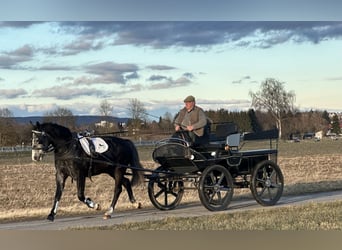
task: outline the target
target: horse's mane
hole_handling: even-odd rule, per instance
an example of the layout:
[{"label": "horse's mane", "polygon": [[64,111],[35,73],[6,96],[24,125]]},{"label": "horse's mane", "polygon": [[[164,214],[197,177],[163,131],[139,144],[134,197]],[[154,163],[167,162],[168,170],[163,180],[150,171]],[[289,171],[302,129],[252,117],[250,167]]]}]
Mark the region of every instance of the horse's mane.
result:
[{"label": "horse's mane", "polygon": [[59,138],[68,138],[72,136],[72,134],[70,130],[68,128],[58,124],[50,122],[45,122],[47,123],[43,123],[40,125],[43,129],[43,130],[47,132],[52,136]]}]

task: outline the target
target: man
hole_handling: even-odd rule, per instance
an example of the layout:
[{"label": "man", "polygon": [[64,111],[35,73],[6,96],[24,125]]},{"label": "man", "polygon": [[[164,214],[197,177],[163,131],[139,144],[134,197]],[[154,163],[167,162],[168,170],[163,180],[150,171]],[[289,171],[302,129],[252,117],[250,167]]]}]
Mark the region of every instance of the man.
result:
[{"label": "man", "polygon": [[198,107],[196,104],[194,96],[190,95],[184,99],[184,104],[185,104],[184,108],[180,110],[174,122],[176,132],[182,131],[186,131],[191,139],[190,143],[195,145],[205,143],[205,137],[204,139],[205,132],[205,128],[207,124],[207,118],[202,108]]}]

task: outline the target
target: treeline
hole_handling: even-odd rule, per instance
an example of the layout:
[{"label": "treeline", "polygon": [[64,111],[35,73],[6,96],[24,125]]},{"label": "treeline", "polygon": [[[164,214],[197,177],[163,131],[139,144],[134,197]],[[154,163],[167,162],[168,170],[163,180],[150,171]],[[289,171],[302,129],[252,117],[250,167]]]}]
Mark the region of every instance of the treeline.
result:
[{"label": "treeline", "polygon": [[[125,136],[130,136],[134,139],[140,138],[144,139],[148,139],[153,135],[167,136],[173,132],[173,117],[168,113],[157,121],[141,120],[139,124],[131,118],[125,128],[120,127],[120,124],[107,123],[113,125],[99,128],[92,124],[80,126],[76,126],[75,117],[68,113],[66,116],[45,116],[43,122],[54,122],[68,127],[74,131],[82,131],[86,129],[91,130],[98,134],[105,133],[114,133],[120,136],[119,132],[123,130],[126,131]],[[255,132],[275,128],[276,124],[271,114],[267,112],[256,111],[252,109],[245,111],[231,111],[223,109],[211,110],[205,111],[207,116],[213,123],[228,122],[235,122],[241,132]],[[307,112],[299,112],[285,114],[283,120],[283,128],[282,139],[290,139],[291,135],[296,134],[303,134],[309,132],[323,131],[325,134],[329,128],[333,127],[327,111],[309,111]],[[17,124],[14,119],[10,117],[0,117],[0,146],[31,145],[31,124]],[[144,136],[149,134],[150,137]]]},{"label": "treeline", "polygon": [[[298,111],[294,113],[290,112],[284,115],[283,122],[283,128],[282,139],[289,139],[294,134],[305,134],[303,133],[322,131],[325,133],[330,129],[332,120],[330,120],[329,115],[327,111],[314,111],[312,110],[307,112],[300,112]],[[238,126],[241,132],[256,132],[275,128],[276,124],[274,119],[271,113],[267,112],[257,111],[251,109],[247,111],[233,112],[226,110],[221,109],[217,111],[206,111],[207,115],[211,118],[213,122],[217,123],[218,122],[231,121],[235,122]]]}]

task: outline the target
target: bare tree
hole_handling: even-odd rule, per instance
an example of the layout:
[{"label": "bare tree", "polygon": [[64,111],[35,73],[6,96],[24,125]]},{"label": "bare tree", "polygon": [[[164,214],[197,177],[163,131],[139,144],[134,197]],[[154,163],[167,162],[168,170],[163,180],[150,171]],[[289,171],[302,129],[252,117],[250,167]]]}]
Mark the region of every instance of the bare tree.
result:
[{"label": "bare tree", "polygon": [[99,111],[101,115],[107,117],[112,115],[113,107],[114,106],[110,104],[108,100],[102,100],[100,104]]},{"label": "bare tree", "polygon": [[14,127],[13,113],[7,108],[0,108],[0,146],[7,145],[14,145],[17,141],[17,135],[16,137],[17,132],[15,126]]},{"label": "bare tree", "polygon": [[76,126],[76,119],[71,110],[64,108],[59,107],[53,111],[49,112],[46,112],[44,115],[44,122],[53,122],[63,126],[65,126],[69,128],[75,128]]},{"label": "bare tree", "polygon": [[293,91],[287,92],[284,87],[284,83],[274,79],[275,78],[267,78],[261,85],[260,91],[256,92],[257,93],[249,92],[252,99],[252,106],[260,110],[265,110],[269,112],[275,120],[276,126],[279,130],[279,136],[281,139],[282,133],[282,121],[286,114],[294,110],[294,106],[295,94]]},{"label": "bare tree", "polygon": [[12,111],[11,111],[7,108],[0,108],[0,117],[8,118],[9,117],[13,117],[13,115]]},{"label": "bare tree", "polygon": [[143,123],[146,119],[146,110],[143,103],[141,102],[136,98],[132,99],[130,99],[128,108],[132,119],[131,121],[133,129],[138,129],[141,127],[141,123]]},{"label": "bare tree", "polygon": [[172,120],[173,122],[173,117],[171,113],[170,112],[166,112],[163,117],[161,117],[159,118],[159,122],[158,124],[161,130],[163,130],[165,132],[170,132],[168,131],[173,130],[173,125]]}]

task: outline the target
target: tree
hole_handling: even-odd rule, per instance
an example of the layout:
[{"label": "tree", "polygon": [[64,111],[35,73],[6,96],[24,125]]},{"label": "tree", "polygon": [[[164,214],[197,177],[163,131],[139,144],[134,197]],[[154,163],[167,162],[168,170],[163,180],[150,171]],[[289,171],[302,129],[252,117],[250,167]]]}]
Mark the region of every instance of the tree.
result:
[{"label": "tree", "polygon": [[99,111],[101,115],[106,117],[111,116],[113,109],[113,105],[112,105],[107,101],[109,100],[102,100],[100,104]]},{"label": "tree", "polygon": [[64,108],[59,107],[53,111],[49,112],[46,112],[44,115],[44,122],[53,122],[58,124],[72,129],[76,127],[76,119],[73,114],[71,110]]},{"label": "tree", "polygon": [[117,124],[112,123],[109,118],[112,114],[113,109],[113,105],[110,104],[108,100],[104,100],[102,101],[101,101],[99,109],[100,114],[103,116],[103,121],[104,119],[105,123],[99,127],[97,127],[97,132],[102,133],[107,133],[118,129],[118,128]]},{"label": "tree", "polygon": [[131,120],[132,128],[135,129],[140,129],[142,122],[145,122],[146,118],[146,110],[143,103],[141,102],[136,98],[132,99],[130,99],[128,107],[129,112],[131,116]]},{"label": "tree", "polygon": [[1,146],[8,145],[15,145],[17,142],[17,137],[16,132],[17,132],[14,125],[13,114],[9,109],[5,108],[0,108],[0,144]]},{"label": "tree", "polygon": [[322,118],[326,120],[330,125],[331,122],[331,118],[330,120],[329,114],[325,109],[322,114]]},{"label": "tree", "polygon": [[13,117],[13,115],[12,111],[11,111],[7,108],[1,108],[0,111],[0,117],[6,118]]},{"label": "tree", "polygon": [[169,132],[171,130],[172,132],[173,128],[173,122],[172,124],[173,119],[172,114],[170,112],[166,112],[163,117],[160,117],[159,120],[158,124],[160,129],[165,132]]},{"label": "tree", "polygon": [[338,117],[336,113],[332,118],[331,125],[331,131],[332,133],[336,133],[337,135],[341,134],[340,122]]},{"label": "tree", "polygon": [[277,80],[273,78],[268,78],[263,82],[261,84],[261,90],[255,93],[249,92],[252,99],[252,106],[260,110],[265,110],[269,112],[275,120],[276,126],[279,130],[279,137],[283,136],[282,135],[282,121],[286,114],[294,110],[294,106],[295,94],[293,91],[287,92],[284,87],[284,83]]},{"label": "tree", "polygon": [[253,132],[258,132],[262,130],[262,128],[259,122],[255,112],[254,109],[250,109],[248,110],[248,114],[250,121],[251,125],[250,123]]}]

